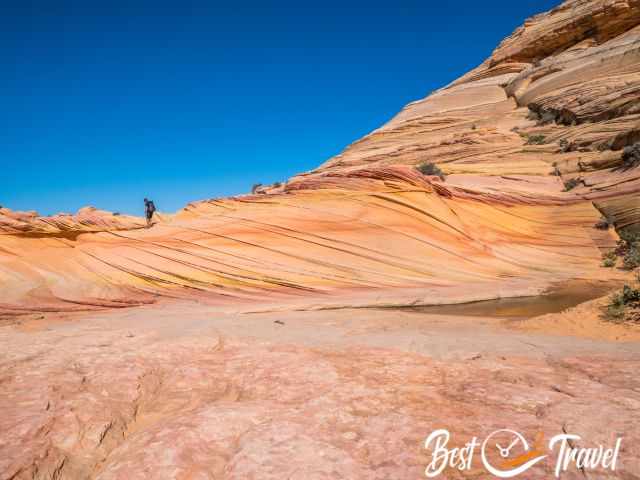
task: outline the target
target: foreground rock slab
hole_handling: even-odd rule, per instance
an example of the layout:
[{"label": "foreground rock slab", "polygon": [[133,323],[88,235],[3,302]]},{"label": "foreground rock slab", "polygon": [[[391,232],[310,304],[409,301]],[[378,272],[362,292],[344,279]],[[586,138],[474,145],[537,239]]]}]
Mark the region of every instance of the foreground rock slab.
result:
[{"label": "foreground rock slab", "polygon": [[[593,472],[599,478],[634,478],[640,471],[640,384],[636,373],[640,365],[640,342],[612,343],[561,336],[552,337],[505,329],[489,319],[460,319],[392,311],[332,311],[245,315],[223,315],[197,305],[172,304],[55,321],[45,318],[0,329],[2,359],[0,383],[0,479],[42,478],[73,479],[193,478],[396,479],[421,478],[431,457],[422,444],[432,430],[446,427],[459,444],[502,428],[515,429],[531,440],[542,432],[547,439],[565,430],[582,436],[581,446],[609,444],[616,438],[623,437],[618,470]],[[479,462],[471,472],[446,471],[447,478],[490,478]],[[528,478],[550,478],[555,464],[551,460],[531,468]],[[582,473],[571,468],[562,478],[582,478]]]},{"label": "foreground rock slab", "polygon": [[[431,458],[423,443],[432,430],[447,428],[455,448],[502,428],[517,430],[531,442],[567,431],[581,436],[575,447],[610,446],[622,438],[616,470],[584,471],[571,465],[561,478],[640,478],[640,333],[636,327],[603,323],[598,310],[606,300],[598,300],[569,311],[520,322],[396,311],[388,307],[448,304],[537,294],[560,283],[628,281],[630,273],[601,267],[601,255],[615,246],[618,231],[638,229],[640,221],[640,166],[623,155],[640,142],[640,0],[568,0],[553,10],[530,19],[497,47],[489,59],[450,85],[406,106],[397,116],[316,169],[250,195],[193,202],[174,215],[160,215],[151,229],[139,218],[91,209],[48,217],[0,209],[0,479],[351,479],[422,479]],[[491,478],[478,462],[468,469],[446,468],[445,478]],[[554,464],[551,458],[528,469],[527,478],[553,478]],[[423,163],[437,164],[444,176],[423,175],[415,167]]]}]

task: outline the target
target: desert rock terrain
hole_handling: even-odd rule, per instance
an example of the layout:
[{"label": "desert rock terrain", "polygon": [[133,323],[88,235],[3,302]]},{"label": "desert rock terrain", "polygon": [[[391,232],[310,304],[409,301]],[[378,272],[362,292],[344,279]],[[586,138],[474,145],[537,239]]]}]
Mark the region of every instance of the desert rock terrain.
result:
[{"label": "desert rock terrain", "polygon": [[[634,273],[602,266],[602,254],[615,247],[619,232],[640,230],[640,161],[629,157],[640,140],[640,0],[568,0],[552,10],[529,19],[476,68],[449,85],[404,107],[393,119],[315,169],[249,195],[195,202],[145,228],[144,219],[89,208],[48,217],[0,208],[0,479],[153,478],[206,479],[422,479],[430,458],[423,441],[436,428],[447,428],[458,443],[506,427],[532,438],[570,431],[582,436],[581,445],[609,444],[623,437],[617,470],[586,472],[570,468],[561,478],[640,478],[640,326],[608,323],[600,315],[607,291],[633,279]],[[588,302],[544,315],[470,315],[415,308],[533,296],[572,285],[601,292]],[[445,469],[445,478],[493,478],[478,463],[470,470]],[[553,462],[541,462],[527,472],[528,478],[553,478]],[[437,166],[444,176],[422,174],[414,167],[428,162]],[[594,227],[605,216],[612,228]]]}]

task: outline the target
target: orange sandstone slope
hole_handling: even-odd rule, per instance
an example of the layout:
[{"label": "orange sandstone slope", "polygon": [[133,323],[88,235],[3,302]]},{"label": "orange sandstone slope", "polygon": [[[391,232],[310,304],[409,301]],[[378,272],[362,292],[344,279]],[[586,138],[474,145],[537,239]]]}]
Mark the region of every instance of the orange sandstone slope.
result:
[{"label": "orange sandstone slope", "polygon": [[[140,219],[87,209],[74,216],[39,217],[0,209],[0,310],[3,314],[125,306],[156,301],[163,297],[205,300],[228,306],[249,303],[319,306],[454,302],[538,292],[556,282],[577,278],[606,278],[617,273],[600,268],[601,252],[615,243],[615,232],[593,228],[603,212],[614,221],[617,228],[636,228],[640,221],[640,167],[623,150],[640,141],[640,0],[570,0],[549,12],[533,17],[504,41],[484,63],[445,88],[406,106],[397,116],[312,172],[293,177],[283,186],[264,189],[261,194],[194,203],[148,230]],[[413,166],[423,162],[434,162],[446,173],[446,181],[420,174]],[[565,192],[564,183],[571,180],[578,185]]]}]

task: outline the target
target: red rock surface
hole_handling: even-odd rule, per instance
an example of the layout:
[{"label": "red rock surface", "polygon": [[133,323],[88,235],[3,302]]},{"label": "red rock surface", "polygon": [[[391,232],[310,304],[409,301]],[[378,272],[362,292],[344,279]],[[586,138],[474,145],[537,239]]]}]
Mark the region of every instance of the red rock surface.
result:
[{"label": "red rock surface", "polygon": [[[430,458],[422,446],[427,434],[438,428],[448,428],[460,444],[474,436],[482,437],[499,428],[513,428],[531,439],[540,431],[548,438],[565,430],[581,435],[585,447],[624,437],[618,472],[597,471],[594,478],[634,478],[640,467],[638,440],[640,410],[637,343],[621,344],[517,333],[499,328],[487,319],[461,319],[402,312],[351,310],[227,316],[215,308],[174,304],[162,309],[147,307],[133,311],[118,311],[58,325],[38,319],[18,330],[1,329],[0,340],[5,346],[0,387],[1,426],[0,469],[4,478],[194,478],[395,479],[420,478]],[[546,462],[529,471],[526,478],[551,478],[554,462]],[[479,462],[470,474],[477,478],[490,478]],[[574,468],[561,478],[583,478]],[[463,478],[451,469],[446,478]]]},{"label": "red rock surface", "polygon": [[[585,446],[624,438],[618,471],[592,473],[593,478],[637,478],[640,474],[640,389],[636,373],[640,363],[639,328],[605,324],[598,314],[602,301],[566,312],[514,324],[493,320],[361,308],[452,303],[535,294],[571,280],[600,281],[629,279],[627,273],[601,267],[601,254],[616,243],[616,231],[593,228],[603,212],[620,228],[638,228],[640,209],[640,166],[623,165],[623,149],[640,141],[640,1],[572,0],[529,20],[477,68],[432,95],[407,105],[397,116],[315,170],[250,195],[194,203],[146,228],[143,219],[90,209],[48,217],[0,209],[0,363],[0,478],[291,478],[298,479],[421,478],[429,458],[421,445],[432,429],[447,427],[458,439],[481,436],[499,428],[514,428],[532,438],[540,430],[548,437],[567,429],[583,436]],[[422,175],[413,167],[424,162],[437,163],[447,178]],[[529,471],[529,478],[550,478],[552,464],[544,463]],[[575,468],[562,478],[583,478]],[[461,478],[463,474],[450,469],[446,478]],[[480,468],[469,475],[489,479]],[[571,178],[578,186],[565,192]]]}]

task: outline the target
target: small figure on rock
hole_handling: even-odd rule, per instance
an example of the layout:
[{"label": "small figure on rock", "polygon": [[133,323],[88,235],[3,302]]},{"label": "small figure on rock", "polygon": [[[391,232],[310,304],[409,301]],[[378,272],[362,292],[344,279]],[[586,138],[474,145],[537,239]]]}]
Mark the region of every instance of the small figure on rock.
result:
[{"label": "small figure on rock", "polygon": [[145,215],[147,223],[147,227],[150,227],[152,223],[151,223],[153,215],[156,210],[155,206],[153,201],[146,198],[144,199],[145,209]]}]

